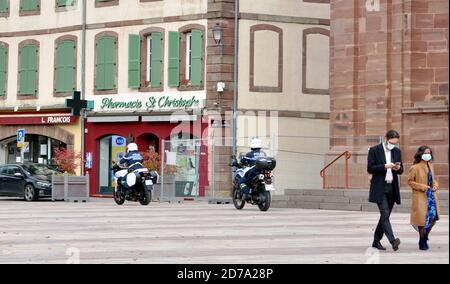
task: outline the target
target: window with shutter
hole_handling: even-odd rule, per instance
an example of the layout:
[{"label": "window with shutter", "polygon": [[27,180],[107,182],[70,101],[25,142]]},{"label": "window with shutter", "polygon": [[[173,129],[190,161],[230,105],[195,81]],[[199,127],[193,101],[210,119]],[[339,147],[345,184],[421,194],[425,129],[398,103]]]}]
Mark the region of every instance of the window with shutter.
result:
[{"label": "window with shutter", "polygon": [[3,16],[8,16],[9,14],[9,0],[0,0],[0,17]]},{"label": "window with shutter", "polygon": [[104,7],[115,6],[119,5],[119,0],[95,0],[95,7],[97,8]]},{"label": "window with shutter", "polygon": [[38,49],[36,45],[32,44],[28,44],[21,47],[19,53],[20,53],[19,76],[19,95],[28,95],[35,96],[37,93],[37,79],[38,53]]},{"label": "window with shutter", "polygon": [[59,7],[63,7],[74,6],[76,2],[76,0],[56,0],[56,6]]},{"label": "window with shutter", "polygon": [[7,80],[7,51],[6,47],[0,45],[0,97],[4,97],[6,96]]},{"label": "window with shutter", "polygon": [[140,87],[140,63],[141,65],[140,56],[141,58],[140,49],[140,35],[130,34],[129,37],[129,51],[128,74],[128,84],[130,89],[136,89]]},{"label": "window with shutter", "polygon": [[168,64],[169,86],[172,87],[178,87],[180,82],[180,34],[177,32],[169,32],[169,53]]},{"label": "window with shutter", "polygon": [[181,81],[180,83],[179,90],[182,91],[199,90],[204,89],[204,59],[205,37],[204,39],[205,29],[202,25],[191,24],[180,28],[179,31],[181,35],[181,45],[180,43],[181,50],[180,55],[181,53],[180,63],[181,67],[179,76]]},{"label": "window with shutter", "polygon": [[75,82],[76,64],[75,60],[76,56],[76,47],[74,41],[70,40],[66,40],[57,44],[55,56],[56,56],[55,65],[55,94],[70,93],[75,90]]},{"label": "window with shutter", "polygon": [[191,51],[190,52],[190,70],[191,68],[190,76],[191,86],[200,86],[202,83],[202,65],[203,67],[202,60],[202,43],[203,41],[202,36],[202,32],[198,30],[192,30],[191,34],[190,47]]},{"label": "window with shutter", "polygon": [[39,0],[21,0],[20,5],[20,11],[26,12],[33,11],[37,11],[40,9],[40,5]]},{"label": "window with shutter", "polygon": [[151,43],[147,46],[150,46],[150,65],[149,72],[150,76],[149,80],[151,83],[151,87],[157,88],[161,86],[162,82],[161,78],[162,76],[161,72],[162,62],[162,33],[152,33],[151,38]]},{"label": "window with shutter", "polygon": [[96,60],[95,85],[95,89],[99,91],[110,90],[116,90],[116,81],[117,65],[116,61],[117,47],[117,41],[115,37],[109,36],[105,36],[98,39],[96,45]]}]

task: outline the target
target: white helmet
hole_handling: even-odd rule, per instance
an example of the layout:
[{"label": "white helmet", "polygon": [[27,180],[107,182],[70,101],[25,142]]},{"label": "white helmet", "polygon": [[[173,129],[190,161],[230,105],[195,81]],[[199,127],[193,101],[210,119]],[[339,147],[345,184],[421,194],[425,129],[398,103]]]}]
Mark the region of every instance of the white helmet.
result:
[{"label": "white helmet", "polygon": [[138,151],[138,147],[136,143],[130,143],[127,147],[127,151],[129,152],[134,151]]},{"label": "white helmet", "polygon": [[253,138],[250,144],[250,148],[253,149],[261,149],[262,147],[262,140],[258,138]]}]

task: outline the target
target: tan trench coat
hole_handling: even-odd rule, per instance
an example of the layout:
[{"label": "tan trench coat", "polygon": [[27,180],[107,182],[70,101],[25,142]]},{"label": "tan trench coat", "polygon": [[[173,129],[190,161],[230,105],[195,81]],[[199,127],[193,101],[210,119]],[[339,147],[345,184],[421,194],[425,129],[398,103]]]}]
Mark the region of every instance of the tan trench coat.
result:
[{"label": "tan trench coat", "polygon": [[[424,226],[426,222],[426,217],[428,208],[427,201],[427,197],[426,193],[428,188],[428,169],[427,165],[425,161],[421,161],[421,162],[412,166],[409,173],[408,183],[412,190],[412,196],[411,219],[411,224],[417,226]],[[436,180],[435,176],[435,172],[432,163],[429,163],[432,172],[433,178],[433,182],[432,187],[436,190],[434,193],[436,201],[438,220],[440,215],[439,206],[439,202],[438,197],[437,190],[439,186]]]}]

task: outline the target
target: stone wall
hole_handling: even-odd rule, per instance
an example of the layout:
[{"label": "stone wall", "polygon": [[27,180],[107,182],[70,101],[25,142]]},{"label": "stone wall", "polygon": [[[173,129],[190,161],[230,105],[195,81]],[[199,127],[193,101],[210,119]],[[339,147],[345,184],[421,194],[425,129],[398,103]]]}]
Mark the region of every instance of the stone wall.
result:
[{"label": "stone wall", "polygon": [[[331,0],[331,97],[330,158],[348,149],[356,154],[350,162],[356,167],[355,171],[363,173],[350,179],[350,187],[358,187],[362,184],[367,184],[368,176],[365,172],[367,152],[368,147],[377,143],[377,138],[393,128],[400,132],[403,157],[408,171],[417,147],[426,143],[434,149],[439,182],[444,189],[448,187],[448,1],[438,0],[425,1],[375,0],[365,1]],[[401,181],[405,187],[406,177]]]}]

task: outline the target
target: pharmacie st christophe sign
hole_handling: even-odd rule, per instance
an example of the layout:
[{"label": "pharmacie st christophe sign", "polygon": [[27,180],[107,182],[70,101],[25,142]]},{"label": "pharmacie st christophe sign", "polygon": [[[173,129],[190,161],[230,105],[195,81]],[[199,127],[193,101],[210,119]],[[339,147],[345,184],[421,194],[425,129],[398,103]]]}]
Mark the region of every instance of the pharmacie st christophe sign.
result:
[{"label": "pharmacie st christophe sign", "polygon": [[195,109],[201,107],[201,99],[197,98],[195,95],[187,97],[182,97],[178,95],[165,95],[163,96],[146,96],[142,98],[136,98],[136,96],[133,98],[123,98],[106,97],[100,98],[98,102],[97,101],[95,105],[97,110],[106,111],[110,110],[139,111],[146,111],[182,109]]}]

